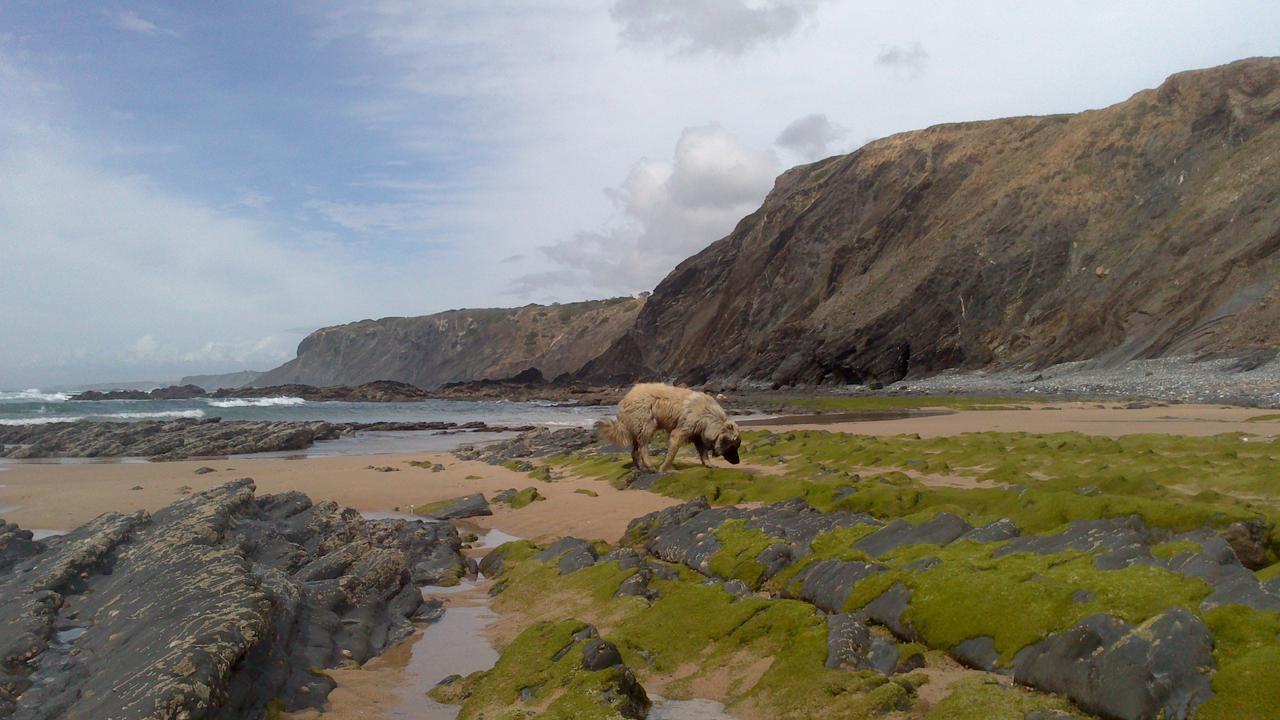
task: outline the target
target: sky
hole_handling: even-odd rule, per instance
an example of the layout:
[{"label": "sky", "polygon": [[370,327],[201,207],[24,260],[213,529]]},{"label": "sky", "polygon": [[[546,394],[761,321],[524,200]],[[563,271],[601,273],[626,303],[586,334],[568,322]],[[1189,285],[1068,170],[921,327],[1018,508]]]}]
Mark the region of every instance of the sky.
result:
[{"label": "sky", "polygon": [[652,289],[677,263],[725,235],[763,200],[778,173],[789,167],[855,149],[873,139],[938,123],[1085,110],[1114,104],[1178,71],[1280,52],[1280,4],[1273,2],[855,2],[851,0],[514,0],[509,2],[365,0],[190,3],[5,0],[0,6],[0,389],[128,380],[170,381],[184,374],[270,368],[292,357],[299,339],[314,328],[369,318],[626,295]]}]

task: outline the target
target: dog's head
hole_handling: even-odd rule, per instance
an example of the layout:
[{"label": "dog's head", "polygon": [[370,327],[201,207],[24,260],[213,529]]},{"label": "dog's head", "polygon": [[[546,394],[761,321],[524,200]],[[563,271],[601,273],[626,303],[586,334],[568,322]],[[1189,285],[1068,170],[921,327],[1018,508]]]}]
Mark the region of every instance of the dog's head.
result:
[{"label": "dog's head", "polygon": [[736,465],[740,463],[739,451],[741,440],[738,428],[735,422],[730,420],[725,423],[715,438],[713,448],[713,455],[722,456],[729,462]]}]

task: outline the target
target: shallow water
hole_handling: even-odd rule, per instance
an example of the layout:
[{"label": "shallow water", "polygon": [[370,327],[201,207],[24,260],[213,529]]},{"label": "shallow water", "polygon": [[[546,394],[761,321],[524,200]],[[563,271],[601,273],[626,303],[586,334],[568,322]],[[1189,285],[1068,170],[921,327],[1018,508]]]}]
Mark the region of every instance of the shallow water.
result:
[{"label": "shallow water", "polygon": [[392,403],[313,401],[287,397],[228,399],[73,401],[64,393],[41,393],[37,391],[0,392],[0,425],[21,425],[71,421],[83,419],[125,421],[160,419],[220,417],[229,420],[320,420],[332,422],[427,421],[456,422],[483,421],[491,425],[515,425],[534,424],[565,427],[589,427],[598,419],[613,412],[612,407],[557,407],[554,403],[538,402],[431,400]]},{"label": "shallow water", "polygon": [[650,697],[654,704],[646,716],[646,720],[733,720],[732,716],[727,713],[723,704],[715,701],[703,699],[679,700],[667,700],[655,695]]},{"label": "shallow water", "polygon": [[[388,714],[394,718],[420,718],[424,720],[455,720],[460,707],[437,703],[425,694],[444,678],[454,674],[463,675],[490,668],[498,661],[498,654],[485,637],[484,630],[499,617],[488,607],[487,601],[479,606],[448,607],[440,620],[426,627],[420,639],[413,644],[408,661],[403,670],[408,681],[395,689],[395,700]],[[426,588],[426,594],[433,594],[432,588]]]}]

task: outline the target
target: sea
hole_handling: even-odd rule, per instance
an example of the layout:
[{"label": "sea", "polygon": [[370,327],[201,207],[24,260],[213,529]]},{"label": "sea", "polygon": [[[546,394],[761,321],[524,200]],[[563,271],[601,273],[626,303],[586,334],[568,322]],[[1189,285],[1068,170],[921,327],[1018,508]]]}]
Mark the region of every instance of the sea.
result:
[{"label": "sea", "polygon": [[[31,389],[0,391],[0,425],[25,425],[86,420],[126,422],[159,419],[219,417],[226,420],[323,421],[336,422],[439,421],[460,423],[482,421],[491,426],[538,425],[552,427],[591,427],[598,420],[615,412],[614,406],[565,407],[549,402],[431,400],[388,403],[309,401],[295,397],[273,397],[221,399],[72,401],[72,394]],[[428,432],[363,432],[336,440],[320,442],[302,454],[309,456],[448,450],[460,444],[498,437],[496,433],[461,433],[444,435]]]}]

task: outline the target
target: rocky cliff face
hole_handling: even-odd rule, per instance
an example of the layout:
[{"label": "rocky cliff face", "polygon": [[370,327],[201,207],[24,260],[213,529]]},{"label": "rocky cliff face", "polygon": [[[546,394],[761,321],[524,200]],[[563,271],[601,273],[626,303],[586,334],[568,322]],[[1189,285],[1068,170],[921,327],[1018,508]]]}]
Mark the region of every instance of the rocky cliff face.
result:
[{"label": "rocky cliff face", "polygon": [[532,305],[511,309],[464,309],[417,317],[398,317],[363,321],[317,330],[302,341],[295,359],[258,377],[252,384],[258,387],[290,383],[318,385],[351,385],[380,380],[395,380],[429,388],[451,382],[509,377],[535,366],[549,379],[576,370],[601,353],[632,324],[644,301],[638,299],[617,298],[553,306]]},{"label": "rocky cliff face", "polygon": [[1182,73],[1115,106],[1077,114],[943,125],[877,140],[854,152],[783,173],[765,203],[730,234],[681,264],[659,285],[630,330],[580,374],[587,379],[671,378],[694,383],[716,378],[769,380],[777,384],[886,381],[952,368],[1047,364],[1080,359],[1122,360],[1280,344],[1280,202],[1280,59],[1251,59],[1212,69]]}]

